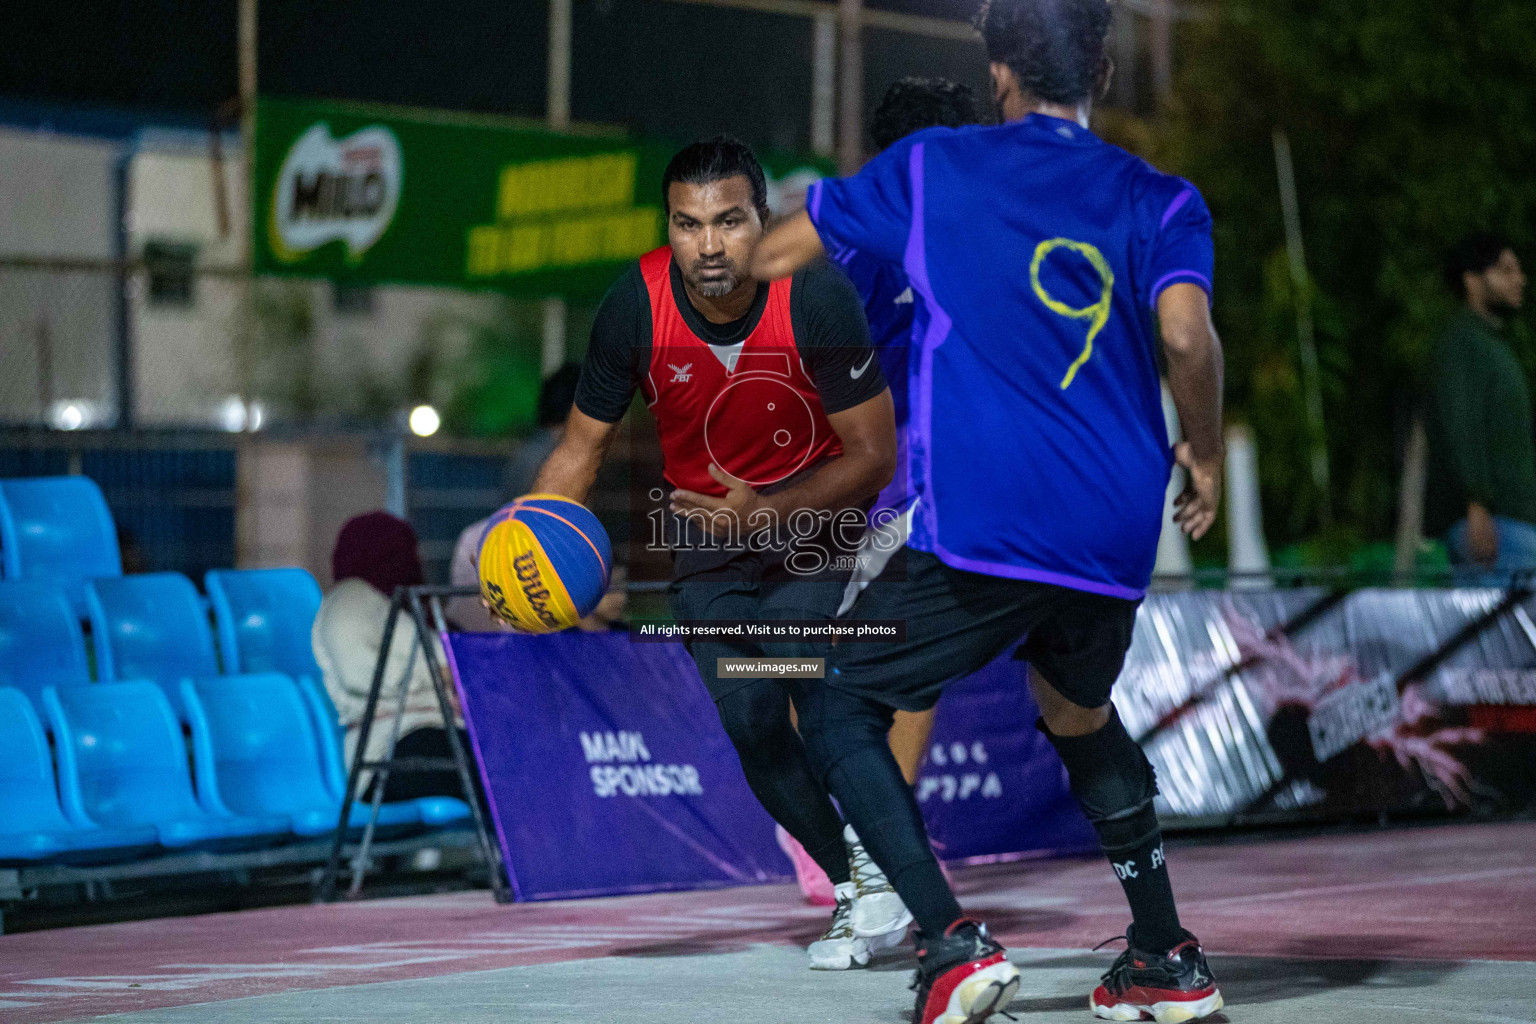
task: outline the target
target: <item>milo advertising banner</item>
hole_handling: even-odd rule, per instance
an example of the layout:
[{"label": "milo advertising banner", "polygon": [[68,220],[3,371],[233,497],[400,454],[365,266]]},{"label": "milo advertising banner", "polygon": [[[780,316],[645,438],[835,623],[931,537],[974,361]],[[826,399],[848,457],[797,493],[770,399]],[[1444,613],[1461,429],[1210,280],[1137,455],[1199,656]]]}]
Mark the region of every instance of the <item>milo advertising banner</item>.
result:
[{"label": "milo advertising banner", "polygon": [[[531,297],[557,295],[579,298],[599,296],[625,264],[666,241],[659,183],[674,146],[609,134],[559,134],[516,122],[440,112],[263,97],[257,106],[253,216],[254,266],[258,272],[323,277],[356,284],[409,283],[495,289]],[[776,209],[826,170],[815,161],[764,157],[771,175]]]}]

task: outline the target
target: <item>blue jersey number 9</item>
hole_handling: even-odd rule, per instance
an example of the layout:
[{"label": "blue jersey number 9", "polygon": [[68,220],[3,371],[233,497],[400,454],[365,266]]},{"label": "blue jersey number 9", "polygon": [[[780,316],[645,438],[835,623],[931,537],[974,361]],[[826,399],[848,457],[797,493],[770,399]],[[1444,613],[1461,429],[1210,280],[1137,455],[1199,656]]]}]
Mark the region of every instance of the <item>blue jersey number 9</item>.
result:
[{"label": "blue jersey number 9", "polygon": [[[1068,369],[1060,385],[1063,391],[1070,386],[1081,367],[1091,358],[1094,340],[1106,325],[1111,314],[1114,277],[1113,270],[1101,252],[1094,245],[1063,238],[1057,238],[1043,242],[1036,248],[1031,267],[1031,281],[1034,292],[1044,305],[1054,313],[1071,319],[1090,321],[1084,349]],[[1043,285],[1040,274],[1046,258],[1058,249],[1067,249],[1078,253],[1088,260],[1100,278],[1102,288],[1100,300],[1088,306],[1077,308],[1054,298]]]}]

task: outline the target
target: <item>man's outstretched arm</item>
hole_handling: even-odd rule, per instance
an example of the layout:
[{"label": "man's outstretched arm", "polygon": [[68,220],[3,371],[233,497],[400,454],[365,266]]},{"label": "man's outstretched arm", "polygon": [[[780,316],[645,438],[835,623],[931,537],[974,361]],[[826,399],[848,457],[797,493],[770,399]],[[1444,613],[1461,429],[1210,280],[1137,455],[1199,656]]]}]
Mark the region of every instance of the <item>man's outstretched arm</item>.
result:
[{"label": "man's outstretched arm", "polygon": [[560,441],[543,465],[534,484],[533,493],[555,494],[584,504],[601,465],[617,435],[620,424],[604,422],[573,408],[570,414]]},{"label": "man's outstretched arm", "polygon": [[1211,319],[1209,295],[1196,284],[1182,282],[1171,285],[1158,297],[1158,311],[1168,370],[1168,380],[1185,441],[1176,447],[1176,460],[1188,471],[1189,481],[1183,493],[1176,500],[1175,521],[1194,539],[1202,538],[1214,522],[1220,506],[1224,453],[1223,426],[1223,356],[1221,344]]},{"label": "man's outstretched arm", "polygon": [[769,281],[788,277],[826,253],[817,230],[806,211],[802,210],[770,229],[756,248],[749,272],[754,279]]}]

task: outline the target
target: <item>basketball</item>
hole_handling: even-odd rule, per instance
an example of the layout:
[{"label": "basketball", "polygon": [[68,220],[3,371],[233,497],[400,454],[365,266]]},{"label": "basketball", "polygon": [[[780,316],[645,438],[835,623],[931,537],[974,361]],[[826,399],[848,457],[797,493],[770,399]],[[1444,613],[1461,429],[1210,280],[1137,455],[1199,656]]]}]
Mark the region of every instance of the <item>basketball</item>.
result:
[{"label": "basketball", "polygon": [[529,633],[549,633],[571,628],[593,611],[608,589],[612,560],[611,542],[598,519],[580,503],[554,495],[525,495],[499,510],[491,519],[481,540],[478,566],[481,594],[495,614]]}]

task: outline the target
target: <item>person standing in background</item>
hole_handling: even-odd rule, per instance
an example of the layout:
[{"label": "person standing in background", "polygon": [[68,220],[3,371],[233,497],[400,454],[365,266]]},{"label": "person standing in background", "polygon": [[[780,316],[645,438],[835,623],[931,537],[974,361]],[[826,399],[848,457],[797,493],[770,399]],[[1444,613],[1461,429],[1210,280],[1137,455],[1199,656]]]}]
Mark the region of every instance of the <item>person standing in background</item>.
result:
[{"label": "person standing in background", "polygon": [[1521,570],[1536,570],[1536,453],[1530,392],[1523,368],[1501,333],[1507,317],[1522,307],[1526,280],[1518,257],[1503,238],[1480,232],[1458,245],[1447,266],[1448,281],[1464,302],[1434,343],[1429,364],[1427,433],[1429,445],[1425,523],[1427,533],[1445,538],[1453,564],[1462,568],[1476,568],[1500,578]]}]

